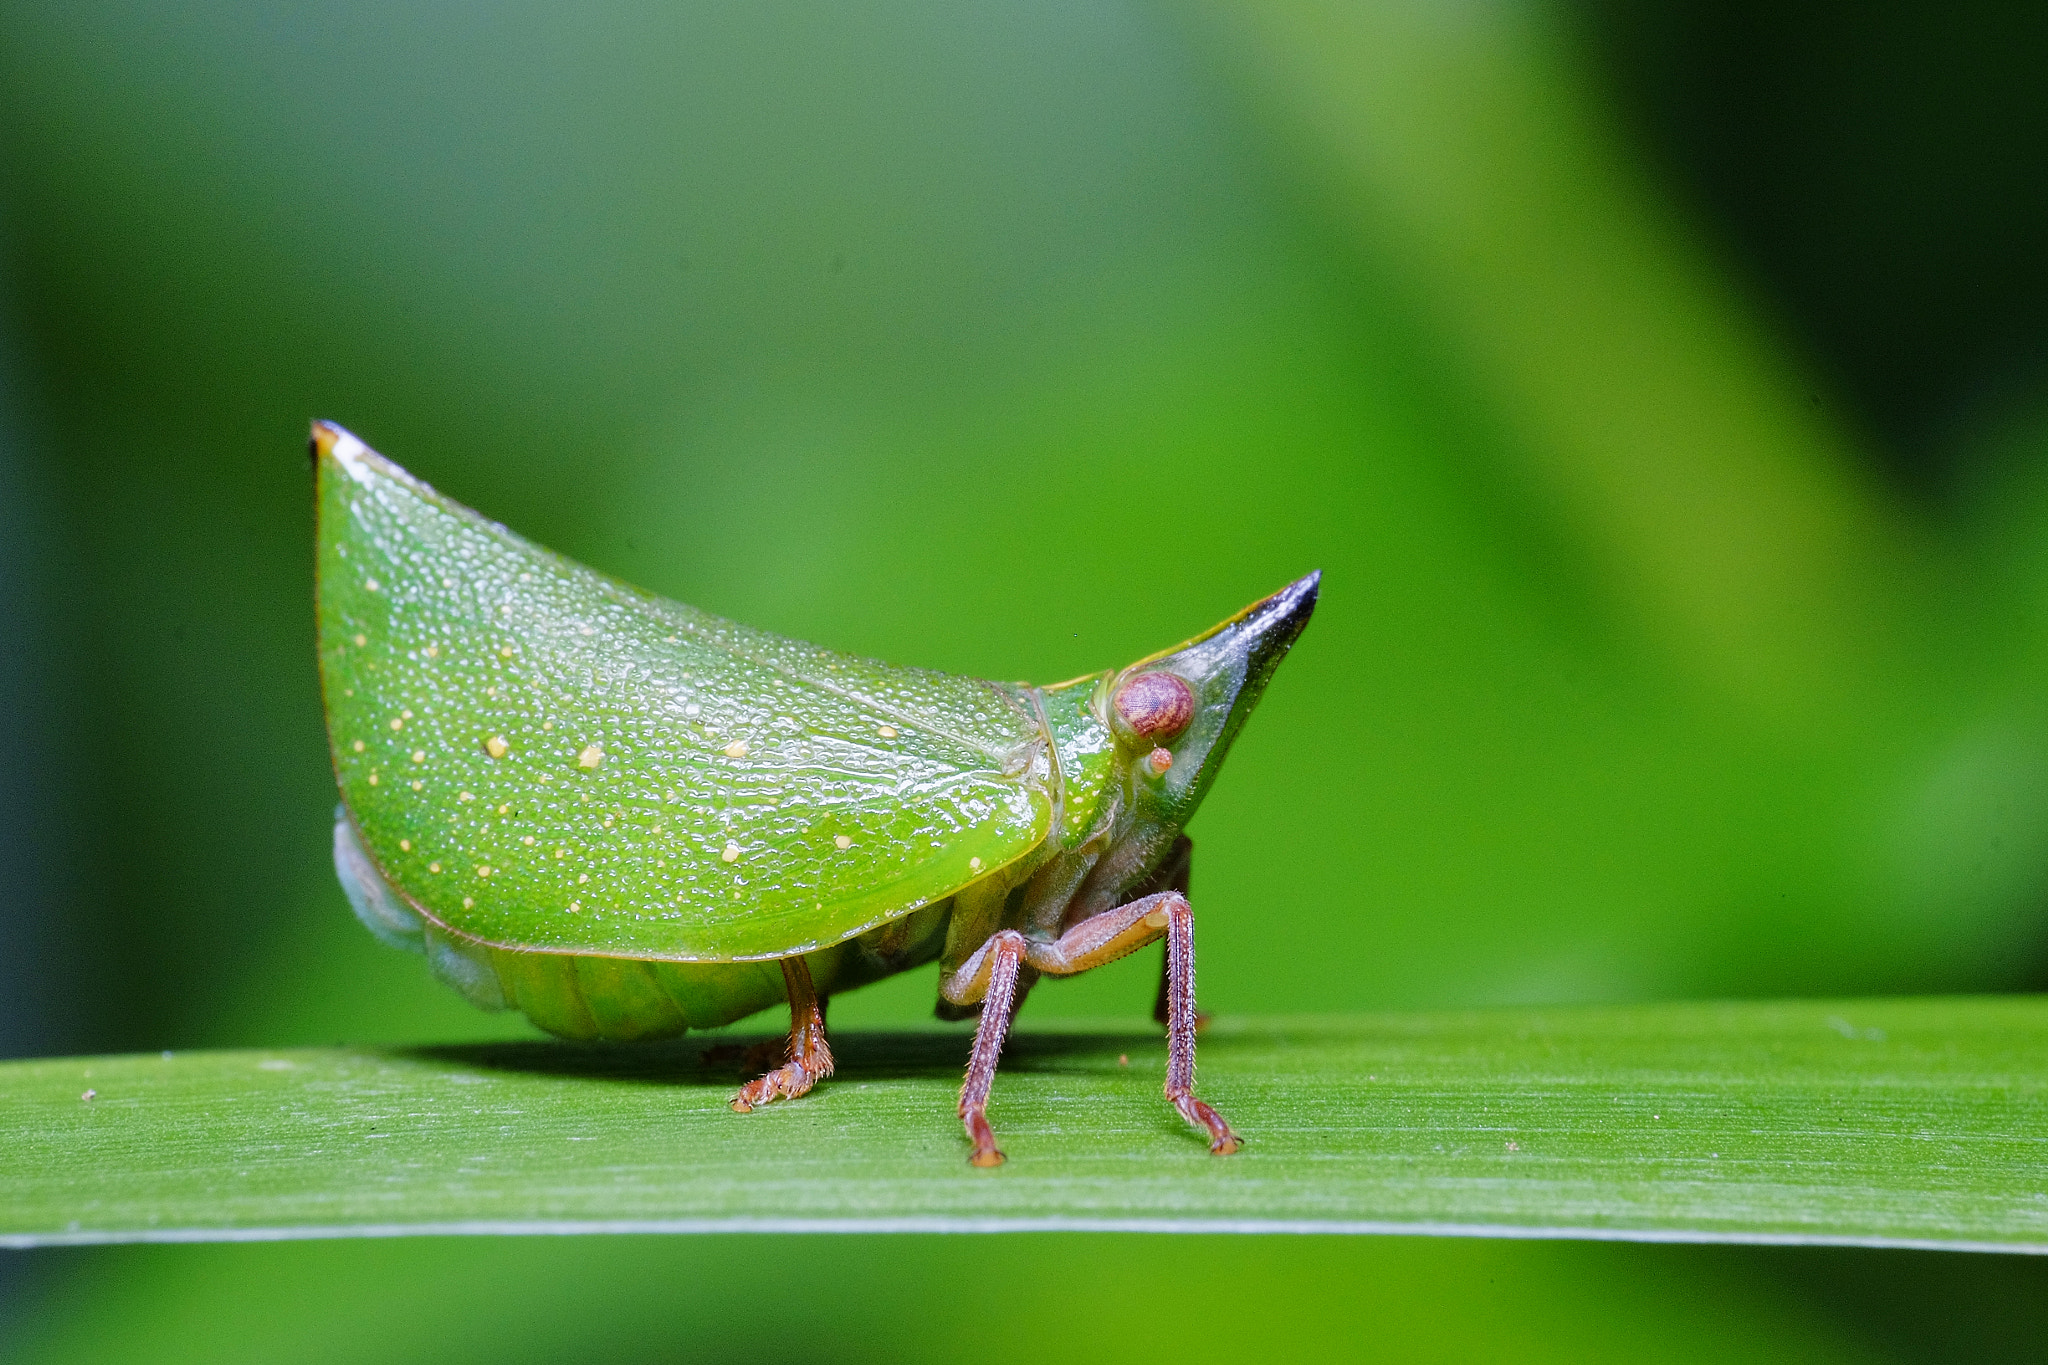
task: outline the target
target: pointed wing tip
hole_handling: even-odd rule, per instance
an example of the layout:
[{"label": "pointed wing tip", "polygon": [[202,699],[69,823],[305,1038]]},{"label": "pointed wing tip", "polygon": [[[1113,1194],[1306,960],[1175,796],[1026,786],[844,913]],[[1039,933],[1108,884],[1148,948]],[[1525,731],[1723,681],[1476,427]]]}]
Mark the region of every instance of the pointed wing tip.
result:
[{"label": "pointed wing tip", "polygon": [[337,423],[323,419],[316,419],[311,424],[309,450],[315,460],[334,457],[338,450],[344,450],[350,445],[361,447],[360,441]]},{"label": "pointed wing tip", "polygon": [[339,424],[323,419],[311,423],[309,451],[316,469],[323,460],[332,460],[359,481],[365,479],[370,463],[380,458],[358,438]]}]

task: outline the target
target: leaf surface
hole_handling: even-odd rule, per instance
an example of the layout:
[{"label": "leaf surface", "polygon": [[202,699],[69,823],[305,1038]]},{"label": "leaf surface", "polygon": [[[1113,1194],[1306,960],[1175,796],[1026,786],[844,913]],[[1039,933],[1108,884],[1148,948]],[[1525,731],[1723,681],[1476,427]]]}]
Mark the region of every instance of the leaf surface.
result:
[{"label": "leaf surface", "polygon": [[707,1056],[705,1041],[614,1048],[560,1043],[231,1052],[29,1060],[0,1065],[0,1114],[12,1157],[0,1181],[0,1240],[8,1244],[533,1231],[1125,1229],[1446,1233],[1671,1240],[1807,1242],[2048,1251],[2048,1002],[2027,997],[1529,1010],[1218,1021],[1201,1040],[1201,1089],[1249,1139],[1241,1156],[1214,1159],[1160,1099],[1164,1046],[1151,1032],[1020,1032],[1006,1056],[991,1112],[1009,1164],[974,1171],[952,1110],[968,1039],[958,1033],[850,1034],[838,1039],[839,1074],[807,1098],[741,1117],[725,1108],[738,1068]]}]

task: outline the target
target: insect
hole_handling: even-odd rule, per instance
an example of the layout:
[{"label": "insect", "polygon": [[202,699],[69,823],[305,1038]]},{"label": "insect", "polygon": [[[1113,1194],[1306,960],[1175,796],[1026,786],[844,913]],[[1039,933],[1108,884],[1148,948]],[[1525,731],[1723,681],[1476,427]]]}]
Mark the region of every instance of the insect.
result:
[{"label": "insect", "polygon": [[547,1032],[578,1039],[648,1039],[722,1025],[786,1000],[792,1020],[783,1062],[738,1090],[735,1111],[803,1095],[834,1069],[824,1023],[828,996],[936,960],[940,1016],[979,1019],[958,1109],[977,1167],[1003,1162],[986,1111],[1005,1033],[1035,980],[1103,965],[1163,937],[1168,945],[1157,1013],[1169,1036],[1166,1099],[1224,1155],[1240,1145],[1231,1127],[1194,1092],[1196,1017],[1187,822],[1316,602],[1319,575],[1312,573],[1190,641],[1119,669],[1038,688],[897,667],[774,636],[632,588],[533,544],[428,487],[336,425],[316,422],[318,651],[331,751],[341,795],[333,838],[337,872],[360,920],[383,941],[423,953],[434,974],[485,1009],[517,1008]]}]

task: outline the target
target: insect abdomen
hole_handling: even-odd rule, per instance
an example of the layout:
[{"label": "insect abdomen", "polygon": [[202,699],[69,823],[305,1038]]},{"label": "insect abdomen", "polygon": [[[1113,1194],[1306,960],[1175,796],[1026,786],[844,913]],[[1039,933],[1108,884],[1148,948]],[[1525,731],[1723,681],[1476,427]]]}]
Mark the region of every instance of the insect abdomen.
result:
[{"label": "insect abdomen", "polygon": [[[677,1036],[689,1030],[719,1027],[786,1000],[786,987],[776,960],[707,964],[500,949],[461,939],[429,924],[422,935],[435,974],[485,1009],[517,1008],[541,1029],[558,1036],[580,1040],[643,1041]],[[901,968],[872,958],[856,940],[803,955],[820,995],[851,988]],[[943,937],[942,923],[930,944],[934,950]]]},{"label": "insect abdomen", "polygon": [[[423,954],[435,976],[486,1010],[519,1009],[539,1028],[565,1038],[616,1041],[653,1040],[730,1023],[786,999],[782,974],[775,960],[708,964],[500,949],[451,933],[423,918],[385,881],[362,846],[344,810],[337,810],[334,851],[337,874],[359,919],[384,943]],[[848,989],[932,959],[943,939],[947,905],[942,903],[906,916],[859,937],[804,955],[820,993]]]},{"label": "insect abdomen", "polygon": [[563,1038],[632,1041],[662,1038],[729,1023],[784,999],[785,989],[780,969],[773,961],[726,964],[695,964],[480,948],[474,949],[491,963],[507,1006],[521,1010],[538,1027]]}]

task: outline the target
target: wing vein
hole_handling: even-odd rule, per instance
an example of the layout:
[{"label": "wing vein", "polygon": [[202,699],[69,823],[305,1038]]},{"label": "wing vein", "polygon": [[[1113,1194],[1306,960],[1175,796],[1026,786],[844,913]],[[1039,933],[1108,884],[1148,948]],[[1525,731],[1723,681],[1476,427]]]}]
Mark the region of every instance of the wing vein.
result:
[{"label": "wing vein", "polygon": [[[879,700],[870,695],[727,642],[700,641],[700,645],[714,649],[797,682],[859,704],[879,714],[975,752],[1002,766],[1023,744],[1002,750]],[[595,574],[611,597],[654,617],[666,616],[662,603],[650,602],[635,592],[629,596],[621,591],[621,585]],[[994,682],[974,677],[972,682],[1000,700],[1014,713],[1027,720],[1016,700]],[[710,613],[700,613],[736,630],[746,628]],[[680,623],[701,637],[700,623],[686,618]],[[1044,732],[1043,724],[1032,727]]]}]

